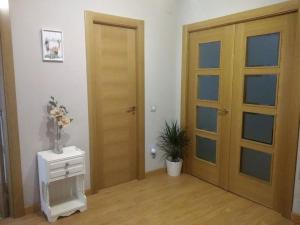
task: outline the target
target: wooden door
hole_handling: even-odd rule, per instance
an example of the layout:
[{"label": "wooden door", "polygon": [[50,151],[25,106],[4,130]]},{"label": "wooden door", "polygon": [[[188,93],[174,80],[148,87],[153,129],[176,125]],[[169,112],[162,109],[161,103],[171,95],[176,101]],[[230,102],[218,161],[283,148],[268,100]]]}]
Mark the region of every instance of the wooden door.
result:
[{"label": "wooden door", "polygon": [[234,43],[234,35],[235,25],[229,26],[191,33],[189,37],[189,65],[188,112],[188,120],[187,124],[188,132],[191,142],[187,158],[187,168],[190,173],[213,184],[219,185],[226,189],[228,185],[228,164],[230,131],[230,120],[231,114],[230,110],[231,98],[232,66]]},{"label": "wooden door", "polygon": [[9,215],[9,195],[8,190],[7,163],[6,165],[7,159],[7,141],[6,117],[6,112],[5,114],[6,109],[5,104],[4,80],[4,76],[2,60],[3,60],[2,53],[2,48],[0,44],[0,221],[2,217],[3,218],[10,216]]},{"label": "wooden door", "polygon": [[[5,162],[4,143],[4,139],[3,141],[4,136],[3,131],[4,133],[3,126],[3,116],[2,107],[0,107],[1,108],[0,111],[0,221],[2,217],[3,218],[10,216],[9,215],[8,193],[9,195],[8,190],[7,175],[5,169]],[[1,70],[0,72],[1,74]]]},{"label": "wooden door", "polygon": [[294,33],[296,22],[296,14],[290,14],[286,15],[239,24],[237,25],[235,41],[234,79],[233,88],[232,115],[231,136],[229,189],[233,192],[270,207],[274,208],[279,198],[285,198],[279,187],[283,182],[282,176],[284,169],[290,165],[286,159],[291,149],[286,148],[284,144],[287,140],[283,138],[285,132],[288,132],[287,123],[289,116],[287,101],[290,91],[291,93],[289,78],[291,71],[293,51]]},{"label": "wooden door", "polygon": [[110,186],[136,179],[137,175],[137,135],[136,128],[137,124],[136,107],[137,106],[136,85],[137,74],[136,67],[136,30],[129,28],[118,26],[105,25],[94,23],[93,26],[93,62],[95,66],[93,74],[92,94],[93,96],[93,107],[95,111],[95,119],[94,123],[96,140],[94,158],[96,169],[95,171],[97,179],[96,183],[97,189]]}]

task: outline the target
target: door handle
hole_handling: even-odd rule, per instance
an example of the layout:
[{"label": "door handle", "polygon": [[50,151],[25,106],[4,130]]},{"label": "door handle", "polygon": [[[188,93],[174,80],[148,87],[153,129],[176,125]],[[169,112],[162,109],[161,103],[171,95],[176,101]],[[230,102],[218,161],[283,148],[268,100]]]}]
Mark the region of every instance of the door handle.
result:
[{"label": "door handle", "polygon": [[125,112],[130,113],[134,114],[136,110],[136,106],[131,106],[133,107],[129,107],[127,111]]},{"label": "door handle", "polygon": [[227,109],[223,108],[222,109],[218,109],[218,114],[221,115],[225,115],[229,113],[229,111]]}]

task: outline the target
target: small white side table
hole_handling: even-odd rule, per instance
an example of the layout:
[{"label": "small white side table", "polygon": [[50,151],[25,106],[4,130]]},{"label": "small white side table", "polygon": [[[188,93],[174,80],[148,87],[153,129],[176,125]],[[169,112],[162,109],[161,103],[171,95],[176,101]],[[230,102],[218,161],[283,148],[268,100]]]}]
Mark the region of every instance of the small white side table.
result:
[{"label": "small white side table", "polygon": [[85,194],[84,182],[85,170],[85,152],[73,146],[63,148],[63,154],[56,154],[50,150],[38,152],[38,159],[39,181],[40,190],[41,208],[47,217],[49,222],[55,222],[59,216],[68,216],[77,211],[81,212],[87,210],[87,202]]}]

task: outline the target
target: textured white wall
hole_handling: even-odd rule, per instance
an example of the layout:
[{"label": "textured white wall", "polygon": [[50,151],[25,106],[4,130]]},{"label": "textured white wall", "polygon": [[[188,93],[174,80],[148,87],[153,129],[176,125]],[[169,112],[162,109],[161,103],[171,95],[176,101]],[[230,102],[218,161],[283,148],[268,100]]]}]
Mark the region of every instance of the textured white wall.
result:
[{"label": "textured white wall", "polygon": [[[146,139],[145,147],[146,155],[146,172],[164,166],[159,153],[157,159],[152,159],[149,153],[149,145],[156,142],[157,135],[165,120],[179,118],[180,110],[181,42],[181,28],[183,24],[194,22],[279,2],[279,0],[232,0],[228,1],[212,0],[163,0],[96,0],[10,0],[16,80],[17,99],[21,152],[23,183],[24,188],[25,206],[29,206],[34,203],[39,201],[36,156],[36,152],[49,148],[51,144],[47,130],[46,106],[49,95],[54,95],[63,103],[67,105],[75,121],[66,131],[66,145],[76,145],[86,151],[88,156],[89,142],[87,100],[86,67],[84,21],[84,10],[88,10],[145,20],[145,91],[146,125],[145,129]],[[64,31],[64,39],[65,59],[64,63],[44,63],[41,59],[41,41],[40,32],[42,28],[58,29]],[[150,113],[150,105],[157,105],[157,113]],[[88,166],[87,177],[87,189],[90,183]],[[87,165],[89,165],[89,157],[87,157]]]},{"label": "textured white wall", "polygon": [[[175,59],[175,17],[174,13],[176,5],[174,0],[99,0],[95,1],[91,0],[10,0],[15,67],[18,114],[19,124],[23,181],[25,202],[26,207],[39,200],[38,193],[38,183],[36,157],[36,152],[47,149],[51,146],[47,132],[46,106],[49,96],[53,95],[69,107],[70,114],[75,118],[74,123],[66,129],[66,145],[75,145],[85,150],[88,156],[89,142],[87,98],[86,68],[84,14],[84,10],[88,10],[145,20],[145,68],[146,146],[146,171],[152,170],[162,167],[163,163],[160,156],[153,160],[149,153],[149,145],[156,142],[157,135],[164,121],[175,118],[175,69],[174,65]],[[43,28],[58,29],[64,32],[65,61],[61,63],[44,63],[41,59],[41,40],[40,31]],[[153,104],[157,106],[157,113],[150,113],[150,107]],[[88,166],[87,181],[86,187],[89,188],[89,168]],[[89,157],[87,157],[87,165],[89,165]]]}]

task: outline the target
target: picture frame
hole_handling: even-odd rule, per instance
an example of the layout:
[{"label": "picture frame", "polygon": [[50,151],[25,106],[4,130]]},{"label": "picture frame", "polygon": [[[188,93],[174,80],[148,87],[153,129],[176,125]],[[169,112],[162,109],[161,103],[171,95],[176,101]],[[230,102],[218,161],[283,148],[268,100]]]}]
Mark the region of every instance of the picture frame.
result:
[{"label": "picture frame", "polygon": [[42,57],[43,61],[48,62],[63,62],[64,60],[63,40],[63,33],[62,31],[46,29],[42,29],[41,33],[42,39]]}]

